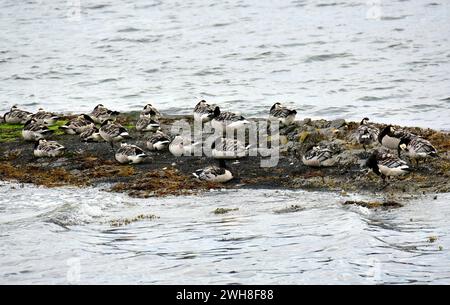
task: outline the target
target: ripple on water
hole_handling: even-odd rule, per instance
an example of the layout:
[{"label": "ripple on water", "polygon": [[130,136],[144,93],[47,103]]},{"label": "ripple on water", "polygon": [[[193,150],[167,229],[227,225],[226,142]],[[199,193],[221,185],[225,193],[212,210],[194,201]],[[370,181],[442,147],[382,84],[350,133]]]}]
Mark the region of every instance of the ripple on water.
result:
[{"label": "ripple on water", "polygon": [[[449,258],[450,240],[447,236],[450,229],[446,219],[450,213],[450,194],[442,194],[430,204],[427,196],[416,199],[400,208],[391,210],[370,210],[365,208],[342,206],[341,202],[348,199],[332,193],[295,191],[253,190],[215,191],[199,197],[172,197],[157,199],[134,199],[122,194],[107,193],[94,189],[79,189],[66,188],[48,189],[2,183],[1,188],[9,193],[9,198],[0,197],[1,214],[14,215],[7,223],[0,217],[0,231],[9,233],[0,235],[0,251],[8,250],[8,257],[1,256],[5,276],[0,278],[0,282],[19,283],[66,282],[67,258],[79,258],[83,269],[82,283],[184,283],[193,279],[199,283],[301,283],[307,279],[309,283],[399,283],[411,281],[448,282],[449,265],[443,263],[443,256]],[[153,214],[160,218],[132,221],[119,227],[111,227],[112,220],[136,217],[141,214]],[[229,208],[234,210],[218,216],[212,212],[217,208]],[[35,200],[30,203],[28,194],[33,194]],[[430,242],[430,236],[436,236],[435,242]],[[353,199],[363,197],[350,194]],[[19,270],[32,270],[24,274]],[[297,273],[305,273],[300,279]],[[290,212],[275,213],[282,210]]]},{"label": "ripple on water", "polygon": [[326,61],[335,59],[342,58],[352,57],[353,55],[350,53],[333,53],[331,54],[326,54],[314,55],[307,57],[304,61],[305,63],[309,63]]}]

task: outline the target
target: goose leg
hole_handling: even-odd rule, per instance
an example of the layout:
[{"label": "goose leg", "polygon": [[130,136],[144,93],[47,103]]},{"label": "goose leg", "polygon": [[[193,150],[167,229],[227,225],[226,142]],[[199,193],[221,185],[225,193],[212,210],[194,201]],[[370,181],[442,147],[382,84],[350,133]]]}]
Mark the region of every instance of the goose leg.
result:
[{"label": "goose leg", "polygon": [[380,190],[381,191],[385,189],[386,187],[390,185],[390,183],[386,181],[388,178],[388,177],[384,175],[380,176],[382,177],[384,186],[381,187]]}]

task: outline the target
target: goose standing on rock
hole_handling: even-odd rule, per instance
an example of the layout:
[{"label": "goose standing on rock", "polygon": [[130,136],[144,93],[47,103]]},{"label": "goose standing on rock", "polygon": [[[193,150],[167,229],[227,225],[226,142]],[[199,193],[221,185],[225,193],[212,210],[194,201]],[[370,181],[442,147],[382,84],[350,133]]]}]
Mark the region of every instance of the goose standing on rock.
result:
[{"label": "goose standing on rock", "polygon": [[374,126],[369,124],[369,120],[367,117],[362,119],[359,126],[356,131],[356,137],[358,141],[358,143],[363,145],[364,150],[366,150],[366,145],[369,145],[375,142],[377,142],[379,133],[379,129]]},{"label": "goose standing on rock", "polygon": [[23,124],[28,121],[32,114],[32,113],[27,111],[21,110],[16,106],[14,106],[16,105],[12,106],[9,112],[5,113],[3,117],[5,122],[5,123],[14,124]]},{"label": "goose standing on rock", "polygon": [[118,113],[120,112],[110,110],[107,108],[102,104],[98,104],[91,113],[90,116],[93,120],[95,123],[102,124],[105,120],[114,118],[121,113]]},{"label": "goose standing on rock", "polygon": [[399,158],[400,156],[400,147],[399,147],[401,140],[410,139],[417,137],[417,136],[411,133],[407,132],[403,130],[395,130],[393,126],[392,125],[388,125],[379,133],[378,138],[379,143],[383,145],[385,147],[392,150],[397,150]]},{"label": "goose standing on rock", "polygon": [[45,124],[50,126],[56,124],[56,123],[60,118],[59,116],[55,114],[50,112],[46,112],[43,108],[39,108],[38,112],[37,112],[31,116],[31,118],[36,120],[37,123],[41,124]]},{"label": "goose standing on rock", "polygon": [[143,150],[137,146],[124,143],[121,143],[121,144],[120,148],[116,151],[115,155],[115,159],[120,163],[137,164],[142,162],[147,156]]},{"label": "goose standing on rock", "polygon": [[214,108],[210,105],[204,100],[202,100],[195,106],[194,111],[194,120],[198,122],[205,123],[211,121],[214,117],[215,116],[214,112]]},{"label": "goose standing on rock", "polygon": [[335,151],[327,147],[313,146],[312,148],[308,149],[302,158],[302,164],[312,167],[330,167],[335,165],[338,160],[337,160]]},{"label": "goose standing on rock", "polygon": [[116,142],[120,142],[125,139],[131,138],[127,130],[121,125],[117,123],[110,119],[104,121],[101,126],[99,130],[99,133],[102,138],[111,145],[111,148],[114,149],[114,143]]},{"label": "goose standing on rock", "polygon": [[426,159],[432,157],[438,157],[437,151],[435,147],[427,140],[423,138],[419,137],[413,138],[404,138],[400,140],[399,146],[401,150],[405,151],[407,156],[411,159],[416,161],[416,165],[419,166],[419,160]]},{"label": "goose standing on rock", "polygon": [[175,157],[186,156],[190,156],[194,155],[195,149],[198,146],[202,144],[201,142],[191,143],[193,142],[189,139],[184,138],[181,136],[176,136],[172,141],[169,146],[169,150]]},{"label": "goose standing on rock", "polygon": [[141,116],[137,122],[136,125],[136,130],[140,132],[153,132],[157,131],[160,127],[160,123],[151,117],[151,115],[147,115],[145,116]]},{"label": "goose standing on rock", "polygon": [[366,166],[372,170],[376,174],[381,177],[384,182],[387,177],[404,175],[410,172],[411,170],[406,162],[395,156],[389,153],[383,153],[375,150],[371,155],[366,162]]},{"label": "goose standing on rock", "polygon": [[50,137],[53,133],[53,131],[48,129],[47,125],[42,124],[38,123],[35,119],[31,119],[26,122],[24,127],[22,131],[22,135],[25,141],[37,141],[41,139],[46,139]]},{"label": "goose standing on rock", "polygon": [[162,131],[158,130],[147,140],[146,144],[147,148],[151,151],[161,151],[166,149],[169,145],[171,141],[170,137],[163,133]]},{"label": "goose standing on rock", "polygon": [[34,156],[39,157],[57,157],[63,154],[65,150],[64,146],[55,141],[48,141],[44,139],[42,139],[37,142],[36,142],[34,150]]},{"label": "goose standing on rock", "polygon": [[81,133],[80,132],[80,137],[81,141],[86,142],[102,142],[103,140],[104,139],[100,136],[99,129],[96,127],[94,126],[90,128]]},{"label": "goose standing on rock", "polygon": [[227,129],[237,129],[241,128],[250,123],[248,120],[247,120],[241,115],[231,112],[222,112],[218,106],[216,106],[214,110],[214,117],[211,122],[211,126],[215,129],[217,130],[221,130],[225,131]]},{"label": "goose standing on rock", "polygon": [[295,119],[297,112],[297,111],[293,109],[289,109],[283,106],[282,105],[281,103],[277,102],[271,107],[269,115],[269,120],[276,120],[280,122],[280,124],[287,126],[293,123]]},{"label": "goose standing on rock", "polygon": [[158,119],[162,118],[162,114],[151,104],[147,104],[143,109],[140,114],[140,118],[145,117],[149,117],[154,120],[160,120]]},{"label": "goose standing on rock", "polygon": [[95,123],[89,115],[83,114],[76,118],[72,120],[71,120],[64,125],[58,128],[69,134],[79,134],[91,128],[95,127]]}]

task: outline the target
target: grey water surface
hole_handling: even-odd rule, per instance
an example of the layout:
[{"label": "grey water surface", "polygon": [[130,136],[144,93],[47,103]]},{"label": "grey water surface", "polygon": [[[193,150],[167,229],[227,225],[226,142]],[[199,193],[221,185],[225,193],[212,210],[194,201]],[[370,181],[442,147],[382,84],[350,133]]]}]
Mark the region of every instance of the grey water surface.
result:
[{"label": "grey water surface", "polygon": [[[450,284],[450,222],[450,194],[440,194],[435,201],[431,195],[410,199],[402,208],[387,210],[375,210],[342,204],[345,200],[370,199],[366,196],[352,194],[345,196],[335,193],[320,192],[261,190],[226,190],[210,192],[200,196],[136,199],[95,189],[58,188],[50,189],[1,182],[0,191],[8,196],[0,196],[0,284],[48,283],[63,284],[89,283],[208,284],[340,284],[421,283]],[[119,227],[112,226],[110,222],[128,218],[133,218],[142,214],[160,217],[135,222]],[[225,214],[212,213],[217,208],[239,209]],[[294,205],[296,209],[286,209]]]},{"label": "grey water surface", "polygon": [[384,0],[325,0],[321,1],[301,0],[261,1],[257,0],[227,1],[169,1],[119,0],[105,1],[83,0],[46,0],[24,1],[2,0],[0,7],[0,114],[14,103],[33,111],[40,106],[57,111],[90,111],[98,102],[119,110],[138,110],[149,101],[167,113],[190,113],[196,102],[202,98],[250,117],[266,116],[268,109],[275,101],[282,101],[299,109],[299,117],[360,119],[368,115],[373,121],[450,130],[450,45],[448,31],[450,27],[450,2],[443,0],[388,1]]}]

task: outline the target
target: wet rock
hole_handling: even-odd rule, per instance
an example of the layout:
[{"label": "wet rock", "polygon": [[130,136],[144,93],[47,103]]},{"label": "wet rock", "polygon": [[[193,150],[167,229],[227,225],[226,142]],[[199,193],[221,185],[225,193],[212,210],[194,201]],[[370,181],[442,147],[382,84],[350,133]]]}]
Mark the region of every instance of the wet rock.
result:
[{"label": "wet rock", "polygon": [[290,206],[285,208],[279,209],[274,211],[275,214],[280,214],[293,213],[298,212],[304,210],[304,208],[298,205],[292,205]]},{"label": "wet rock", "polygon": [[212,212],[217,215],[226,214],[233,211],[237,211],[240,209],[238,208],[217,208]]},{"label": "wet rock", "polygon": [[345,120],[343,119],[337,119],[330,122],[330,127],[333,128],[337,129],[341,128],[346,127],[347,124]]},{"label": "wet rock", "polygon": [[402,207],[402,204],[399,203],[395,201],[391,201],[391,200],[381,202],[379,201],[372,201],[368,202],[364,201],[353,201],[349,200],[351,201],[346,201],[342,204],[347,205],[356,205],[368,208],[395,208]]}]

